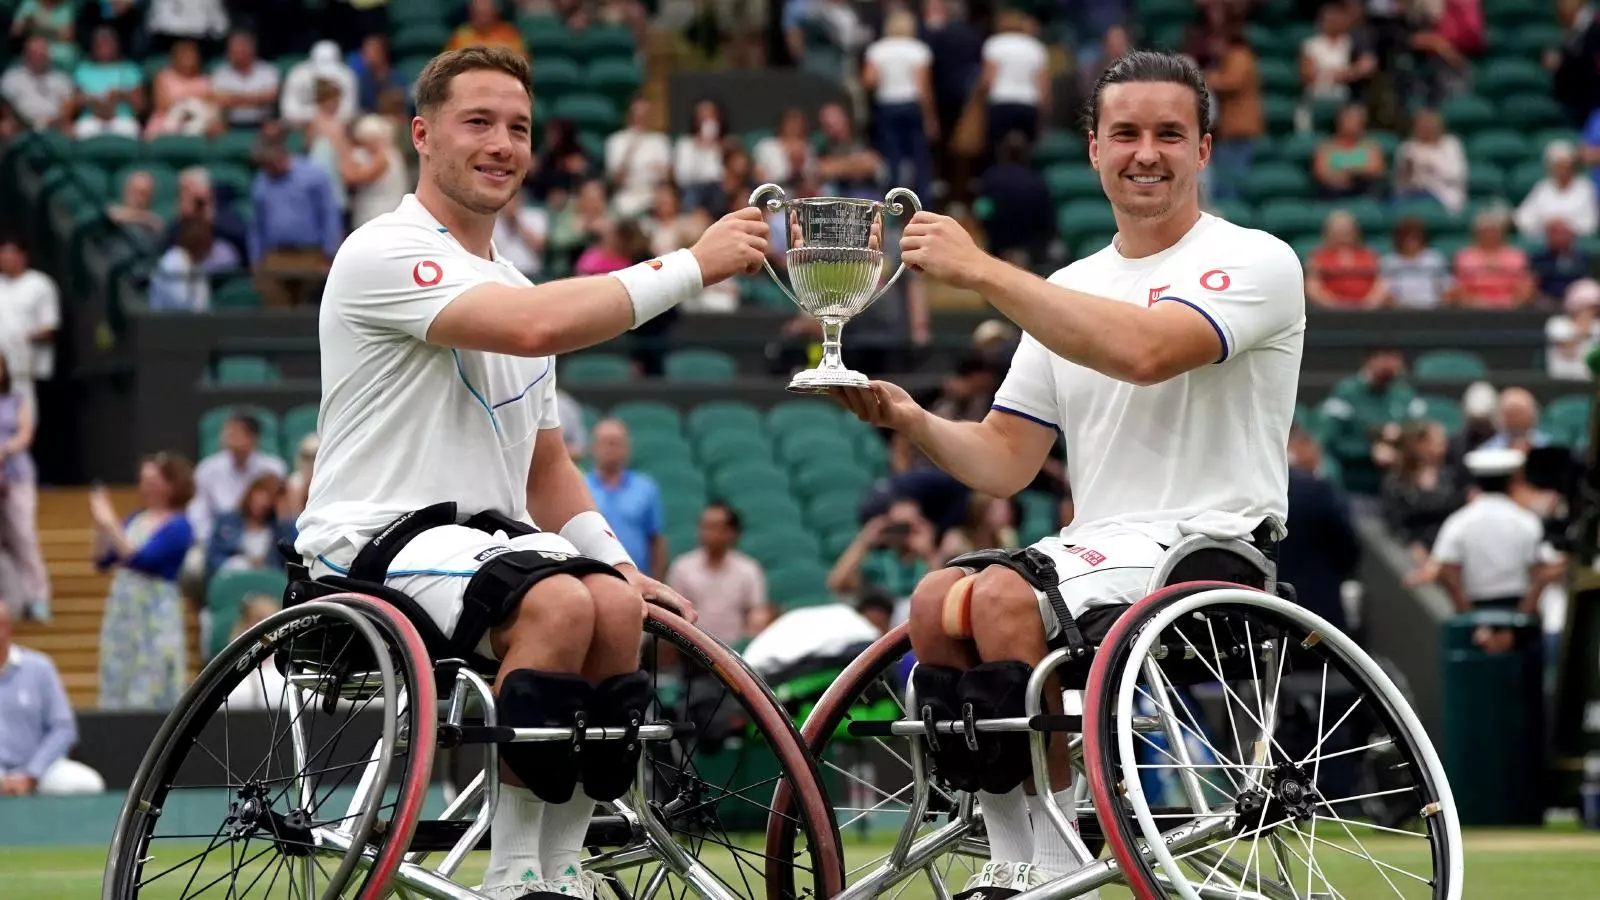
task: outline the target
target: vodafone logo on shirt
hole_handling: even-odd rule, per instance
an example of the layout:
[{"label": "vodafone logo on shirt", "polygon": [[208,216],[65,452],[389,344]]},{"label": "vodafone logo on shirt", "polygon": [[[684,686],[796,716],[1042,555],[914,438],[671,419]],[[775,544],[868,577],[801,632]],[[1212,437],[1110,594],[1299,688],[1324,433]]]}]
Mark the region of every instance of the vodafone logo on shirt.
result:
[{"label": "vodafone logo on shirt", "polygon": [[1224,270],[1214,269],[1203,274],[1199,280],[1200,285],[1209,291],[1218,292],[1227,290],[1231,285],[1231,278]]},{"label": "vodafone logo on shirt", "polygon": [[413,269],[413,278],[418,287],[431,287],[437,285],[442,279],[442,268],[436,263],[431,260],[425,260],[416,264]]}]

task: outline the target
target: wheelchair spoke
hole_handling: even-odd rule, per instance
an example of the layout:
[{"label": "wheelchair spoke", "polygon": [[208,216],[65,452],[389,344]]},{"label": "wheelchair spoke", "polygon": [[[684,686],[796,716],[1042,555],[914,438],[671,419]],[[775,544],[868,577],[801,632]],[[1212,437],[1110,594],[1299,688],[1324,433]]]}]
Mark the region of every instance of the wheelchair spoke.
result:
[{"label": "wheelchair spoke", "polygon": [[[1192,772],[1196,767],[1191,764],[1182,764],[1168,749],[1157,744],[1141,732],[1134,732],[1135,736],[1141,740],[1148,746],[1170,759],[1177,764],[1180,769]],[[1229,792],[1219,787],[1209,779],[1195,773],[1196,777],[1221,795],[1228,796]]]}]

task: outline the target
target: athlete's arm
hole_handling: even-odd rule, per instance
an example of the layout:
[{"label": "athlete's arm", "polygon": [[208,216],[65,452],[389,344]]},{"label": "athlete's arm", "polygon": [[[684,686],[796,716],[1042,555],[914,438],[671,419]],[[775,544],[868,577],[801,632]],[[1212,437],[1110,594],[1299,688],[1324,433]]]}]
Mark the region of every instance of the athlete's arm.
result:
[{"label": "athlete's arm", "polygon": [[582,473],[570,457],[561,433],[561,427],[540,429],[537,434],[526,489],[526,504],[529,515],[540,528],[549,531],[558,531],[579,514],[597,510]]}]

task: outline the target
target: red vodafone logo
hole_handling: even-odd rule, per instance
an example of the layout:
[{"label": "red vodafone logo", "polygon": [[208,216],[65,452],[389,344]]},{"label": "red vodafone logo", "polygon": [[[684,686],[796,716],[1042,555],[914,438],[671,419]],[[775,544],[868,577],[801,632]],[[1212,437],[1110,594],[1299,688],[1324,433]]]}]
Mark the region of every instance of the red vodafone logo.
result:
[{"label": "red vodafone logo", "polygon": [[1229,288],[1231,284],[1231,278],[1224,270],[1215,269],[1207,272],[1200,277],[1199,282],[1205,289],[1215,292],[1220,292]]},{"label": "red vodafone logo", "polygon": [[442,279],[442,268],[436,263],[430,260],[425,260],[414,265],[413,278],[416,284],[421,287],[429,287],[437,285]]}]

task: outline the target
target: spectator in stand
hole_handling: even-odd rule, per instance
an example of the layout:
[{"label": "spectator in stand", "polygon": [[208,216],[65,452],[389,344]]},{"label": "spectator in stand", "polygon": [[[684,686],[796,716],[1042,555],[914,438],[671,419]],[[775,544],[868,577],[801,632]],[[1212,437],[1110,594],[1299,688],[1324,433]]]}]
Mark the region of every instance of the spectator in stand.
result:
[{"label": "spectator in stand", "polygon": [[1392,236],[1394,249],[1381,258],[1379,270],[1380,277],[1388,286],[1393,305],[1404,308],[1429,309],[1442,305],[1451,288],[1449,262],[1441,251],[1429,246],[1427,229],[1421,218],[1406,215],[1396,222]]},{"label": "spectator in stand", "polygon": [[1291,427],[1289,443],[1288,511],[1299,526],[1278,545],[1278,579],[1295,585],[1297,602],[1344,632],[1349,629],[1342,601],[1342,584],[1355,576],[1362,550],[1354,528],[1347,499],[1337,487],[1321,475],[1322,451],[1315,438],[1297,423]]},{"label": "spectator in stand", "polygon": [[86,138],[104,134],[113,134],[137,139],[140,129],[138,119],[145,107],[142,73],[137,65],[123,58],[114,32],[103,26],[94,33],[90,60],[78,63],[73,75],[76,92],[73,105],[81,111],[73,126],[74,137]]},{"label": "spectator in stand", "polygon": [[642,96],[633,100],[629,107],[627,126],[607,137],[604,151],[606,177],[611,189],[613,211],[622,218],[634,218],[643,215],[652,203],[657,188],[671,178],[672,147],[667,134],[652,128],[652,107],[649,100]]},{"label": "spectator in stand", "polygon": [[750,154],[741,145],[731,141],[724,148],[723,171],[723,180],[719,194],[724,200],[724,208],[712,211],[713,215],[720,216],[738,209],[747,205],[749,197],[756,187],[753,164]]},{"label": "spectator in stand", "polygon": [[281,136],[264,135],[252,155],[259,169],[251,190],[254,214],[249,235],[249,259],[256,276],[258,290],[269,306],[307,305],[316,302],[329,265],[345,234],[334,186],[320,166],[303,157],[294,156]]},{"label": "spectator in stand", "polygon": [[1238,199],[1240,187],[1247,181],[1256,143],[1266,132],[1261,86],[1256,57],[1245,36],[1243,22],[1230,18],[1213,40],[1213,46],[1209,48],[1212,58],[1206,69],[1207,82],[1217,101],[1211,161],[1207,170],[1210,174],[1210,196],[1217,201]]},{"label": "spectator in stand", "polygon": [[737,511],[723,501],[713,500],[702,510],[697,531],[699,546],[675,558],[667,572],[664,583],[683,596],[693,598],[699,615],[698,627],[724,643],[733,645],[757,635],[773,617],[767,594],[765,574],[761,564],[735,547],[742,533],[742,521]]},{"label": "spectator in stand", "polygon": [[583,182],[599,177],[596,163],[590,160],[579,139],[578,131],[571,120],[560,118],[549,120],[545,127],[544,146],[537,162],[531,170],[531,188],[535,197],[554,207],[561,207],[564,197],[569,197]]},{"label": "spectator in stand", "polygon": [[1567,112],[1569,123],[1580,128],[1600,106],[1600,80],[1596,60],[1600,58],[1600,18],[1590,0],[1557,0],[1557,18],[1564,31],[1559,45],[1545,49],[1544,66],[1552,72],[1554,95]]},{"label": "spectator in stand", "polygon": [[714,100],[700,100],[693,108],[688,132],[676,139],[673,161],[673,177],[681,192],[684,205],[691,209],[704,209],[714,217],[722,216],[729,199],[722,195],[724,150],[724,142],[728,136],[724,111]]},{"label": "spectator in stand", "polygon": [[1328,2],[1321,6],[1317,19],[1317,32],[1304,40],[1301,50],[1300,70],[1307,100],[1348,101],[1356,98],[1365,83],[1377,70],[1377,59],[1371,47],[1354,34],[1354,9],[1345,2]]},{"label": "spectator in stand", "polygon": [[1486,381],[1472,383],[1463,393],[1461,404],[1464,421],[1461,429],[1450,437],[1447,455],[1448,465],[1453,469],[1459,483],[1465,484],[1469,479],[1463,461],[1466,454],[1476,449],[1498,431],[1497,420],[1499,391]]},{"label": "spectator in stand", "polygon": [[1345,489],[1355,497],[1374,502],[1381,489],[1381,472],[1373,454],[1374,442],[1387,428],[1420,416],[1426,408],[1405,378],[1405,362],[1398,350],[1378,349],[1369,355],[1359,372],[1338,382],[1321,405],[1320,411],[1326,426],[1326,450],[1340,468]]},{"label": "spectator in stand", "polygon": [[979,193],[991,211],[983,223],[990,252],[1022,268],[1030,268],[1045,261],[1057,232],[1056,207],[1043,174],[1030,164],[1031,147],[1023,135],[1014,132],[1008,135],[998,151],[996,164],[983,173]]},{"label": "spectator in stand", "polygon": [[1408,38],[1411,58],[1410,77],[1401,76],[1402,96],[1418,92],[1432,104],[1469,89],[1471,82],[1471,58],[1483,52],[1485,45],[1485,24],[1479,0],[1434,0],[1428,3],[1412,3],[1408,17],[1411,32]]},{"label": "spectator in stand", "polygon": [[155,191],[154,177],[146,170],[137,170],[128,174],[123,183],[120,201],[106,209],[107,217],[118,224],[153,242],[160,238],[166,230],[166,223],[152,208]]},{"label": "spectator in stand", "polygon": [[291,127],[300,128],[312,121],[318,112],[317,81],[332,81],[340,92],[336,116],[342,122],[352,121],[358,113],[357,102],[359,91],[354,71],[342,60],[339,46],[331,40],[321,40],[314,45],[309,58],[291,67],[284,79],[280,99],[281,119]]},{"label": "spectator in stand", "polygon": [[547,246],[547,261],[559,271],[570,271],[575,266],[579,256],[605,234],[611,224],[604,184],[600,179],[589,179],[579,187],[574,198],[566,203],[552,218]]},{"label": "spectator in stand", "polygon": [[295,523],[305,507],[312,477],[314,473],[315,459],[320,443],[320,438],[316,433],[304,435],[297,446],[293,469],[284,481],[284,490],[278,513],[280,519]]},{"label": "spectator in stand", "polygon": [[75,26],[76,4],[67,0],[24,0],[15,10],[11,23],[10,34],[13,40],[40,37],[47,41],[47,51],[52,64],[69,70],[79,62],[79,49],[75,42]]},{"label": "spectator in stand", "polygon": [[11,376],[9,362],[0,354],[0,541],[19,578],[21,595],[11,601],[26,617],[46,622],[50,616],[51,598],[50,578],[41,549],[37,518],[38,475],[31,449],[36,433],[37,418],[36,393]]},{"label": "spectator in stand", "polygon": [[187,551],[194,542],[194,533],[183,511],[193,492],[192,468],[184,458],[163,452],[142,462],[139,477],[140,508],[121,520],[104,488],[93,491],[89,501],[94,524],[93,551],[98,570],[115,569],[106,603],[100,639],[99,708],[168,710],[176,703],[188,681],[185,632],[182,603],[176,582]]},{"label": "spectator in stand", "polygon": [[1373,309],[1389,304],[1392,300],[1390,284],[1381,274],[1377,253],[1363,244],[1357,221],[1348,211],[1336,209],[1326,218],[1322,245],[1309,255],[1306,270],[1306,297],[1314,303],[1329,307],[1351,309]]},{"label": "spectator in stand", "polygon": [[13,614],[8,606],[0,602],[0,796],[99,794],[105,790],[104,778],[89,767],[66,756],[78,740],[75,715],[60,675],[50,656],[14,643]]},{"label": "spectator in stand", "polygon": [[1401,430],[1396,458],[1384,478],[1382,496],[1384,518],[1391,532],[1409,549],[1414,566],[1421,568],[1427,565],[1429,552],[1445,519],[1466,501],[1465,485],[1457,479],[1457,470],[1448,465],[1449,436],[1442,424],[1425,420],[1408,423]]},{"label": "spectator in stand", "polygon": [[1098,55],[1085,54],[1079,74],[1079,94],[1083,96],[1092,96],[1094,87],[1102,74],[1113,63],[1128,52],[1132,46],[1127,30],[1123,25],[1115,25],[1105,30],[1102,36]]},{"label": "spectator in stand", "polygon": [[21,118],[26,126],[38,130],[55,130],[67,121],[70,113],[69,105],[75,90],[71,77],[55,67],[51,60],[49,41],[43,35],[32,35],[24,43],[22,58],[6,70],[0,81],[0,93]]},{"label": "spectator in stand", "polygon": [[1597,107],[1585,122],[1581,137],[1580,160],[1596,184],[1600,188],[1600,107]]},{"label": "spectator in stand", "polygon": [[1553,315],[1546,323],[1546,360],[1547,374],[1554,379],[1585,382],[1594,380],[1586,359],[1600,342],[1600,283],[1589,277],[1572,282],[1565,295],[1564,314]]},{"label": "spectator in stand", "polygon": [[1513,449],[1524,452],[1548,446],[1553,442],[1550,435],[1537,427],[1540,415],[1538,402],[1527,389],[1519,387],[1508,387],[1500,392],[1497,426],[1497,432],[1481,444],[1478,449],[1490,450]]},{"label": "spectator in stand", "polygon": [[986,122],[987,148],[999,148],[1007,134],[1020,131],[1031,145],[1035,142],[1051,107],[1051,80],[1048,50],[1037,36],[1038,22],[1023,10],[1009,7],[996,15],[995,33],[983,45],[982,83],[987,99]]},{"label": "spectator in stand", "polygon": [[550,231],[550,216],[543,207],[528,203],[525,193],[520,192],[501,211],[496,220],[493,238],[494,245],[501,255],[526,277],[537,283],[544,270],[544,254]]},{"label": "spectator in stand", "polygon": [[818,153],[816,172],[820,190],[830,195],[873,199],[882,199],[882,162],[879,156],[856,135],[850,119],[844,108],[836,103],[828,103],[821,107],[818,114],[822,140]]},{"label": "spectator in stand", "polygon": [[1508,214],[1495,210],[1482,210],[1473,219],[1473,242],[1457,252],[1454,262],[1456,304],[1468,307],[1508,309],[1522,307],[1532,299],[1536,286],[1525,252],[1506,241]]},{"label": "spectator in stand", "polygon": [[278,67],[257,57],[255,35],[245,31],[236,31],[228,37],[225,62],[211,73],[212,96],[221,110],[225,125],[234,128],[258,127],[272,117],[277,106],[280,78]]},{"label": "spectator in stand", "polygon": [[1544,236],[1546,224],[1553,220],[1564,220],[1579,236],[1591,236],[1600,228],[1600,202],[1597,198],[1595,182],[1590,178],[1581,176],[1577,169],[1578,158],[1577,147],[1565,140],[1551,142],[1545,149],[1546,177],[1538,182],[1518,207],[1515,214],[1516,225],[1523,237],[1532,240]]},{"label": "spectator in stand", "polygon": [[629,468],[631,445],[628,429],[620,419],[608,418],[597,422],[592,432],[592,451],[595,467],[585,478],[598,510],[610,524],[618,539],[640,570],[655,578],[664,577],[667,566],[667,543],[663,528],[664,513],[658,485],[653,478]]},{"label": "spectator in stand", "polygon": [[776,133],[757,142],[753,150],[754,177],[760,182],[777,184],[791,194],[805,178],[814,173],[816,164],[816,153],[810,141],[806,114],[803,109],[791,107],[782,113]]},{"label": "spectator in stand", "polygon": [[1382,148],[1367,132],[1365,107],[1353,103],[1341,109],[1336,119],[1333,134],[1317,146],[1312,165],[1319,192],[1324,198],[1344,198],[1381,195],[1388,167]]},{"label": "spectator in stand", "polygon": [[525,57],[528,53],[520,32],[514,24],[502,18],[496,0],[470,0],[467,12],[467,21],[456,29],[443,49],[447,51],[473,46],[503,47]]},{"label": "spectator in stand", "polygon": [[17,240],[0,241],[0,352],[13,362],[15,375],[21,381],[32,383],[50,380],[54,374],[54,342],[61,320],[59,291],[53,279],[46,273],[30,268],[27,252]]},{"label": "spectator in stand", "polygon": [[347,64],[355,76],[357,88],[357,106],[361,111],[370,113],[377,111],[380,98],[385,90],[397,88],[403,91],[409,91],[410,86],[405,76],[393,67],[388,36],[380,31],[367,34],[362,40],[358,51],[348,55]]},{"label": "spectator in stand", "polygon": [[[1476,487],[1475,496],[1444,522],[1433,548],[1433,558],[1439,565],[1439,581],[1449,595],[1456,613],[1479,609],[1517,610],[1537,617],[1543,589],[1560,577],[1560,558],[1546,540],[1544,525],[1537,514],[1517,504],[1509,495],[1522,483],[1525,451],[1485,448],[1468,455],[1466,462]],[[1485,640],[1484,628],[1474,635],[1475,643]]]},{"label": "spectator in stand", "polygon": [[655,189],[652,206],[647,217],[640,222],[650,240],[651,253],[655,256],[664,256],[676,250],[691,246],[709,225],[709,218],[703,211],[698,213],[685,213],[682,209],[676,187],[669,182],[664,182]]},{"label": "spectator in stand", "polygon": [[1397,149],[1395,165],[1395,192],[1398,199],[1405,200],[1431,196],[1453,214],[1457,214],[1464,208],[1467,197],[1468,162],[1460,140],[1454,135],[1446,132],[1442,116],[1433,109],[1422,109],[1413,118],[1411,135]]},{"label": "spectator in stand", "polygon": [[167,134],[200,135],[213,136],[221,132],[224,126],[219,107],[212,101],[213,91],[210,78],[202,70],[199,48],[193,40],[179,40],[173,46],[169,65],[158,71],[152,80],[153,103],[145,133],[146,138]]},{"label": "spectator in stand", "polygon": [[966,516],[957,524],[947,529],[939,540],[936,556],[945,562],[961,554],[994,547],[1015,547],[1024,544],[1015,526],[1017,516],[1012,500],[973,492],[968,495]]},{"label": "spectator in stand", "polygon": [[952,137],[981,77],[983,37],[961,12],[956,0],[922,0],[921,39],[930,49],[933,60],[931,76],[939,134],[945,139],[934,142],[934,154],[939,177],[947,183],[952,181],[959,157]]},{"label": "spectator in stand", "polygon": [[338,85],[330,79],[318,79],[315,86],[316,112],[303,129],[307,160],[320,168],[331,186],[341,225],[348,221],[349,191],[345,176],[345,163],[350,147],[349,133],[346,122],[339,118],[340,95]]},{"label": "spectator in stand", "polygon": [[914,499],[900,499],[893,502],[887,511],[868,520],[835,563],[827,578],[827,589],[836,596],[850,596],[865,588],[880,588],[899,604],[907,600],[921,578],[943,564],[937,553],[937,533]]},{"label": "spectator in stand", "polygon": [[583,252],[574,264],[573,273],[578,276],[607,274],[650,259],[649,242],[638,223],[630,221],[609,223],[602,231],[598,241]]},{"label": "spectator in stand", "polygon": [[341,174],[349,193],[350,226],[352,230],[383,214],[394,211],[414,186],[404,159],[395,142],[393,122],[380,115],[369,113],[358,119],[351,128],[351,139],[340,162]]},{"label": "spectator in stand", "polygon": [[940,138],[931,77],[932,52],[918,37],[915,16],[908,9],[897,9],[887,13],[882,37],[866,47],[860,78],[862,86],[872,93],[876,149],[883,158],[891,181],[909,187],[927,204],[931,203],[932,162],[929,142]]},{"label": "spectator in stand", "polygon": [[281,479],[286,476],[286,467],[282,459],[260,450],[261,425],[253,416],[242,413],[233,416],[224,424],[220,437],[221,449],[207,456],[195,470],[186,515],[196,534],[204,538],[211,534],[219,517],[240,507],[248,489],[259,479],[268,475]]},{"label": "spectator in stand", "polygon": [[162,254],[150,276],[149,304],[152,310],[197,312],[205,312],[211,308],[211,283],[215,275],[239,270],[242,262],[230,244],[216,239],[213,229],[203,218],[192,217],[179,222],[177,243]]},{"label": "spectator in stand", "polygon": [[180,171],[178,179],[177,218],[168,230],[164,244],[171,246],[177,243],[180,224],[188,219],[200,219],[209,224],[216,238],[230,245],[236,256],[242,260],[248,257],[249,229],[244,220],[227,204],[218,201],[207,169],[202,166],[193,166]]},{"label": "spectator in stand", "polygon": [[151,49],[157,53],[168,51],[183,41],[200,42],[211,54],[217,51],[230,26],[228,14],[224,7],[224,0],[149,0],[149,9],[146,20],[146,28],[151,40]]},{"label": "spectator in stand", "polygon": [[280,507],[284,489],[284,481],[275,474],[264,474],[254,479],[247,487],[237,508],[223,513],[217,517],[206,541],[204,578],[208,584],[218,573],[228,571],[263,571],[281,568],[281,558],[277,550],[278,541],[294,542],[297,533],[294,520],[280,517]]},{"label": "spectator in stand", "polygon": [[1558,301],[1565,296],[1570,285],[1589,274],[1594,261],[1589,253],[1577,246],[1575,231],[1565,219],[1552,218],[1545,225],[1543,245],[1529,256],[1530,267],[1536,279],[1538,292],[1541,297],[1551,301]]}]

